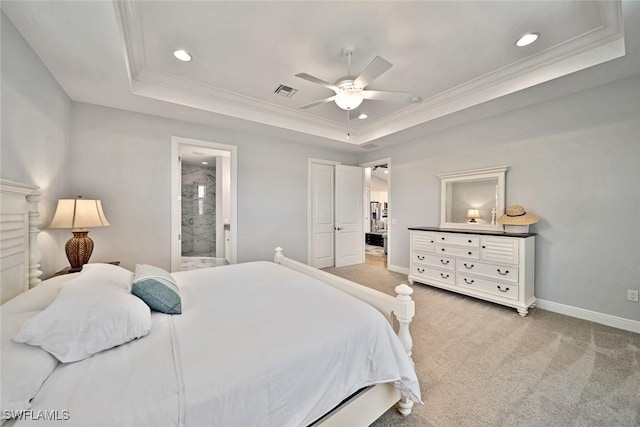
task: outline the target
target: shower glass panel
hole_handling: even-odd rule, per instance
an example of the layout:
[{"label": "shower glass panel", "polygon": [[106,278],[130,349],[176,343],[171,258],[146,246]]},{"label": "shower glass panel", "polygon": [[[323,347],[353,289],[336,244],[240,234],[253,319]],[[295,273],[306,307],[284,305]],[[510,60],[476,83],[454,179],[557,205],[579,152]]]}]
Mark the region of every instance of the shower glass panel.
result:
[{"label": "shower glass panel", "polygon": [[181,243],[183,256],[216,257],[216,171],[215,167],[182,164],[182,215],[181,222],[182,234]]}]

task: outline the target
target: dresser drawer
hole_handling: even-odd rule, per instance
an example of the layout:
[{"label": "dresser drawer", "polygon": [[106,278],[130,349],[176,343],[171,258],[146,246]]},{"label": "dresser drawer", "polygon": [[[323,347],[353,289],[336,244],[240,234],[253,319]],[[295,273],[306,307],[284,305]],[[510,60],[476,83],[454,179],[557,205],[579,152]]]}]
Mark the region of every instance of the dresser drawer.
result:
[{"label": "dresser drawer", "polygon": [[412,275],[416,276],[419,282],[419,277],[425,278],[427,280],[431,279],[436,280],[441,282],[445,282],[448,284],[455,285],[455,272],[451,271],[444,270],[432,267],[425,264],[414,264],[412,268]]},{"label": "dresser drawer", "polygon": [[455,256],[463,257],[468,258],[479,259],[479,248],[442,245],[437,244],[435,250],[436,254]]},{"label": "dresser drawer", "polygon": [[414,252],[412,258],[414,262],[426,264],[440,268],[450,270],[455,270],[455,258],[424,253]]},{"label": "dresser drawer", "polygon": [[468,273],[477,274],[500,280],[516,283],[518,282],[518,268],[514,266],[504,267],[506,266],[495,265],[469,260],[459,260],[456,266],[456,270],[462,273]]},{"label": "dresser drawer", "polygon": [[459,245],[467,247],[479,247],[479,236],[475,235],[462,234],[444,233],[436,233],[435,239],[437,243],[444,244]]},{"label": "dresser drawer", "polygon": [[411,242],[413,250],[430,252],[434,252],[434,247],[435,233],[415,231],[411,231]]},{"label": "dresser drawer", "polygon": [[458,286],[481,291],[505,298],[516,300],[518,299],[518,285],[516,284],[502,283],[481,278],[461,273],[457,273],[457,279],[456,283]]}]

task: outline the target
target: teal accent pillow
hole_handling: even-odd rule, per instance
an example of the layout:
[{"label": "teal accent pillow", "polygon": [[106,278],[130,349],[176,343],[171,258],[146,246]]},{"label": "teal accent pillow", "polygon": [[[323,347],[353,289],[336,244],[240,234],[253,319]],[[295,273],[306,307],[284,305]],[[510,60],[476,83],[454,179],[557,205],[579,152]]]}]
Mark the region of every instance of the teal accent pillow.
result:
[{"label": "teal accent pillow", "polygon": [[138,264],[136,267],[131,290],[131,293],[143,300],[152,310],[169,314],[181,314],[182,310],[181,305],[181,298],[179,290],[173,277],[169,272],[155,266]]}]

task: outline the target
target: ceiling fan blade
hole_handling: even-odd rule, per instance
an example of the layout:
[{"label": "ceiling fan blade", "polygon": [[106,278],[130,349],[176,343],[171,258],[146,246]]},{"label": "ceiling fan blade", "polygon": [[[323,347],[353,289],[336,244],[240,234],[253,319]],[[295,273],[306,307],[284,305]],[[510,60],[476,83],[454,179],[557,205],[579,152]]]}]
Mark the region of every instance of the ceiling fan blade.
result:
[{"label": "ceiling fan blade", "polygon": [[339,89],[336,85],[334,85],[316,77],[310,75],[306,73],[299,73],[294,75],[297,77],[306,80],[310,82],[318,84],[328,88],[332,90],[337,93]]},{"label": "ceiling fan blade", "polygon": [[362,73],[355,79],[354,84],[358,88],[364,88],[370,83],[392,67],[392,64],[377,55],[368,65]]},{"label": "ceiling fan blade", "polygon": [[411,94],[407,92],[381,91],[364,90],[362,92],[364,99],[371,100],[381,101],[400,102],[410,102]]},{"label": "ceiling fan blade", "polygon": [[324,104],[335,100],[335,94],[334,96],[318,101],[301,106],[299,109],[306,109],[314,107],[318,105]]}]

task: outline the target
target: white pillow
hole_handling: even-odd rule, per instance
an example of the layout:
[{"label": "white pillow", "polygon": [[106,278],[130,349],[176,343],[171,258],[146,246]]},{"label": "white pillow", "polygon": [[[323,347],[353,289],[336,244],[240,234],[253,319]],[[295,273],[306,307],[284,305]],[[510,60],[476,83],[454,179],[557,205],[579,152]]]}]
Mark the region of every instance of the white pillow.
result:
[{"label": "white pillow", "polygon": [[3,313],[1,320],[1,356],[0,367],[2,374],[0,378],[1,401],[2,421],[4,421],[6,415],[12,411],[28,410],[31,406],[30,401],[35,397],[41,386],[58,364],[58,360],[40,348],[18,343],[12,342],[10,338],[17,333],[25,322],[41,311],[30,311],[32,312]]},{"label": "white pillow", "polygon": [[111,284],[130,291],[134,273],[117,265],[102,263],[93,263],[91,264],[85,264],[82,270],[74,282],[95,283]]},{"label": "white pillow", "polygon": [[81,360],[101,351],[123,344],[147,334],[151,327],[150,309],[144,302],[124,289],[108,284],[99,283],[88,286],[83,282],[67,284],[61,288],[57,298],[49,307],[26,322],[13,341],[41,347],[63,363]]}]

